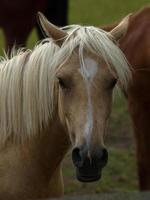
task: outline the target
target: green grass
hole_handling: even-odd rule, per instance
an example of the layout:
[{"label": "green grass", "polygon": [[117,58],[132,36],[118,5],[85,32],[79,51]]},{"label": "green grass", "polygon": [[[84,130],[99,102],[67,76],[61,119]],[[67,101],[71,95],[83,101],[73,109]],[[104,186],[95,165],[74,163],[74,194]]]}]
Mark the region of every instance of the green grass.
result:
[{"label": "green grass", "polygon": [[125,0],[127,1],[121,0],[70,0],[70,4],[69,21],[70,23],[89,24],[95,25],[106,24],[114,21],[120,19],[129,13],[133,12],[138,9],[145,5],[149,4],[150,2],[149,0]]}]

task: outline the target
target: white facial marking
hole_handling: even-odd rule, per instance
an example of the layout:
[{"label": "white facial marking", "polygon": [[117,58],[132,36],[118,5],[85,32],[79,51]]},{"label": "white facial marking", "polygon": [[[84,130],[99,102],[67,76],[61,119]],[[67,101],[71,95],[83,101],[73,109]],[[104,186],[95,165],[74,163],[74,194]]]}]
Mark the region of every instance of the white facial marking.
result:
[{"label": "white facial marking", "polygon": [[91,136],[93,127],[93,111],[91,97],[91,84],[93,79],[97,72],[98,66],[97,62],[90,58],[85,58],[84,62],[84,66],[81,66],[80,70],[79,70],[85,81],[85,85],[87,90],[88,101],[87,114],[87,120],[85,125],[85,129],[84,131],[85,137],[87,140],[87,145],[91,144],[90,143]]},{"label": "white facial marking", "polygon": [[84,62],[84,66],[80,69],[80,72],[84,78],[90,81],[90,79],[91,81],[96,74],[97,72],[98,65],[96,61],[90,58],[85,58]]}]

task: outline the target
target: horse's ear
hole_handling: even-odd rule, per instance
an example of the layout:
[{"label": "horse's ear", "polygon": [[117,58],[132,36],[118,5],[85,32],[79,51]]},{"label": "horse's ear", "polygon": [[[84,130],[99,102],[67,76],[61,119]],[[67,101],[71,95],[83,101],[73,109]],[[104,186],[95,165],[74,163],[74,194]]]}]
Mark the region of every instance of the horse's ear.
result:
[{"label": "horse's ear", "polygon": [[48,37],[50,37],[56,41],[56,44],[57,42],[60,46],[62,43],[64,38],[66,38],[67,34],[66,32],[62,30],[58,27],[49,22],[45,16],[40,12],[38,12],[38,15],[37,15],[40,26],[45,36],[46,35]]},{"label": "horse's ear", "polygon": [[115,40],[119,41],[127,32],[129,24],[129,22],[130,16],[133,14],[130,14],[128,15],[114,28],[110,31],[110,33],[115,39]]}]

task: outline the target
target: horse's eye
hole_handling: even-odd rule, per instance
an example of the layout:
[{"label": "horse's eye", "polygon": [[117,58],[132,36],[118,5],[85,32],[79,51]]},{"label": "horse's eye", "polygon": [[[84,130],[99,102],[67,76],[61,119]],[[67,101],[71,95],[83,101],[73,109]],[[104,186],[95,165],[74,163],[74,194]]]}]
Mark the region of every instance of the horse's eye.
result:
[{"label": "horse's eye", "polygon": [[114,79],[111,84],[112,89],[113,88],[117,82],[117,79]]},{"label": "horse's eye", "polygon": [[113,79],[109,85],[108,88],[109,89],[115,88],[114,87],[117,82],[117,79]]},{"label": "horse's eye", "polygon": [[66,89],[67,87],[64,80],[62,78],[58,78],[58,82],[60,86],[62,89]]}]

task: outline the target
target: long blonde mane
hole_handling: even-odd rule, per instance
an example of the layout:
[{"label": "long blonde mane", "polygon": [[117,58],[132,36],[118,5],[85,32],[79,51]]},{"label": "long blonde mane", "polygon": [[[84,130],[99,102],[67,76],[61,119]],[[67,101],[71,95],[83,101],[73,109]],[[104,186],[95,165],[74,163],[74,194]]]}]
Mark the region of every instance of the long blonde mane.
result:
[{"label": "long blonde mane", "polygon": [[127,61],[124,55],[118,47],[113,42],[110,35],[101,29],[93,27],[85,27],[77,25],[64,27],[68,34],[68,35],[64,40],[63,44],[60,49],[50,38],[48,43],[38,45],[33,51],[28,51],[20,52],[15,56],[10,59],[3,59],[0,63],[0,141],[5,142],[8,137],[12,136],[20,141],[26,137],[30,137],[42,131],[44,125],[47,124],[51,117],[55,106],[54,96],[55,90],[55,76],[59,66],[61,65],[71,56],[75,49],[79,48],[79,57],[82,67],[84,67],[84,50],[87,50],[97,55],[98,57],[103,58],[111,72],[117,74],[117,77],[123,86],[126,87],[131,74]]},{"label": "long blonde mane", "polygon": [[0,141],[4,142],[11,136],[20,141],[25,137],[30,137],[30,135],[36,134],[42,128],[43,122],[47,123],[52,113],[52,102],[54,82],[55,60],[54,61],[55,55],[59,48],[55,43],[50,40],[44,44],[38,44],[33,51],[29,50],[23,51],[19,50],[17,54],[10,59],[6,58],[1,60],[0,65]]}]

